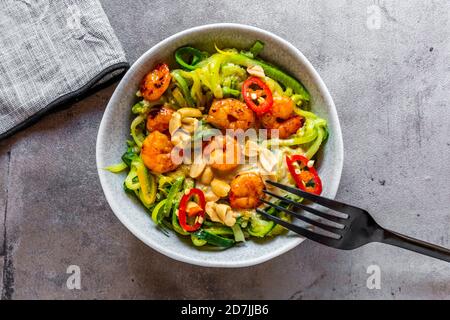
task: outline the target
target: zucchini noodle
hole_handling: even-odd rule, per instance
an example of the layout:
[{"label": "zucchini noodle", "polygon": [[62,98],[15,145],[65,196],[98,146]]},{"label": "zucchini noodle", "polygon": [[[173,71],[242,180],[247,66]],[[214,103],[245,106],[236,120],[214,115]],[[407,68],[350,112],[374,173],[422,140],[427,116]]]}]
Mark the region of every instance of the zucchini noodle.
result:
[{"label": "zucchini noodle", "polygon": [[140,149],[145,138],[142,128],[139,128],[140,125],[143,124],[146,119],[146,115],[139,115],[132,121],[131,126],[131,135],[134,141]]},{"label": "zucchini noodle", "polygon": [[132,113],[135,114],[147,115],[153,107],[164,104],[166,101],[165,97],[162,97],[156,101],[148,102],[150,101],[144,100],[143,100],[135,104],[132,108]]},{"label": "zucchini noodle", "polygon": [[305,154],[305,158],[306,157],[309,159],[314,158],[312,157],[316,154],[320,147],[323,141],[325,136],[325,132],[323,128],[322,127],[318,127],[317,130],[317,137],[316,139],[308,149]]},{"label": "zucchini noodle", "polygon": [[125,185],[129,190],[133,190],[134,191],[139,189],[140,188],[140,184],[138,179],[137,178],[137,169],[134,167],[132,167],[129,172],[125,180]]},{"label": "zucchini noodle", "polygon": [[243,68],[235,64],[229,63],[227,63],[222,65],[221,72],[223,77],[235,76],[243,80],[247,75],[246,70]]},{"label": "zucchini noodle", "polygon": [[172,95],[177,105],[182,108],[183,107],[187,107],[188,105],[188,104],[185,99],[183,95],[179,89],[178,87],[173,90],[172,91]]},{"label": "zucchini noodle", "polygon": [[172,72],[172,74],[173,78],[181,91],[183,95],[186,100],[188,106],[194,106],[195,103],[191,95],[186,79],[180,74],[180,70],[176,70]]},{"label": "zucchini noodle", "polygon": [[105,170],[107,170],[113,173],[118,173],[123,171],[128,168],[127,164],[122,161],[122,162],[115,165],[112,165],[105,168]]},{"label": "zucchini noodle", "polygon": [[[135,116],[130,125],[130,140],[121,162],[104,168],[114,173],[127,172],[123,185],[125,192],[141,202],[155,224],[166,232],[170,229],[180,236],[187,238],[197,247],[208,245],[223,248],[227,248],[251,238],[264,238],[277,236],[287,230],[256,213],[255,206],[286,221],[291,221],[290,216],[271,207],[264,207],[258,198],[250,206],[234,205],[232,195],[234,181],[243,173],[251,173],[289,185],[302,187],[288,165],[292,166],[292,155],[307,161],[314,158],[328,136],[327,121],[305,108],[313,104],[307,91],[300,81],[273,65],[261,59],[264,43],[257,40],[252,47],[242,51],[235,49],[216,49],[215,53],[210,54],[189,46],[179,48],[174,55],[179,69],[170,69],[164,62],[150,72],[156,77],[147,77],[137,94],[138,101],[131,108],[131,113]],[[256,163],[238,164],[226,174],[211,164],[176,164],[166,157],[174,151],[179,151],[185,159],[195,159],[191,154],[184,151],[198,151],[200,146],[204,147],[222,131],[231,127],[230,123],[240,120],[251,128],[280,129],[284,134],[268,140],[261,138],[253,140],[257,156]],[[211,120],[219,108],[225,108],[224,114],[219,116],[225,125]],[[189,143],[177,150],[174,146],[182,138]],[[290,208],[286,202],[271,198],[278,206]],[[241,141],[239,147],[246,151],[248,141]],[[300,182],[307,186],[315,181],[306,179]],[[254,189],[265,188],[264,179]],[[242,203],[250,203],[250,196],[244,196]],[[250,160],[253,156],[243,151],[243,157]],[[241,188],[253,188],[243,182]],[[292,196],[292,200],[299,201],[303,200]]]},{"label": "zucchini noodle", "polygon": [[191,97],[193,97],[198,106],[203,106],[205,102],[205,98],[202,91],[202,83],[198,74],[198,70],[196,70],[192,72],[180,71],[180,74],[185,78],[189,78],[192,80],[192,84],[190,92]]},{"label": "zucchini noodle", "polygon": [[283,90],[282,88],[277,82],[270,78],[266,76],[264,79],[265,82],[272,92],[277,94],[280,96],[284,95],[283,94]]},{"label": "zucchini noodle", "polygon": [[156,197],[156,182],[152,174],[150,174],[142,161],[140,157],[136,157],[136,159],[132,161],[132,166],[136,167],[136,174],[138,178],[140,189],[139,194],[142,201],[145,206],[148,207],[155,201]]}]

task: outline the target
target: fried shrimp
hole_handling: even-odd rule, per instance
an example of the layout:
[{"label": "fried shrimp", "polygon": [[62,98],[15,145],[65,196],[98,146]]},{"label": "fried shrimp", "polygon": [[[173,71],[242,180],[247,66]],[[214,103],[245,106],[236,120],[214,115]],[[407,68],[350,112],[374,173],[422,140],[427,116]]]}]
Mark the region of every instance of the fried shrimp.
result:
[{"label": "fried shrimp", "polygon": [[238,175],[233,179],[230,186],[231,186],[229,197],[231,207],[235,209],[249,209],[256,208],[260,203],[260,198],[264,197],[264,183],[260,175],[256,173],[250,172],[246,172]]},{"label": "fried shrimp", "polygon": [[303,125],[304,119],[294,113],[294,101],[288,97],[274,97],[273,105],[270,111],[264,114],[260,119],[261,123],[266,129],[270,129],[267,136],[271,136],[273,130],[278,130],[278,135],[280,139],[285,139],[298,131]]},{"label": "fried shrimp", "polygon": [[237,141],[233,138],[229,136],[216,136],[211,142],[204,151],[204,155],[209,156],[209,163],[211,167],[219,171],[229,171],[236,168],[240,163],[241,158],[242,154],[241,148]]},{"label": "fried shrimp", "polygon": [[169,67],[165,64],[158,64],[155,68],[146,75],[143,79],[140,86],[140,91],[145,100],[154,101],[159,99],[164,93],[167,89],[171,81],[171,77]]},{"label": "fried shrimp", "polygon": [[[258,55],[264,48],[264,41],[256,40],[250,48],[230,48],[220,42],[221,49],[208,40],[199,50],[188,43],[178,43],[161,53],[147,70],[141,70],[138,82],[125,97],[137,96],[121,107],[131,109],[128,115],[120,113],[121,118],[107,119],[123,133],[124,125],[130,134],[118,163],[107,166],[105,170],[124,175],[123,191],[135,195],[156,226],[165,226],[161,230],[166,234],[166,227],[172,227],[173,234],[179,235],[184,240],[168,239],[167,244],[186,240],[196,247],[207,246],[204,251],[210,252],[213,246],[224,250],[253,239],[262,239],[281,235],[286,228],[276,225],[271,217],[263,214],[261,210],[287,221],[289,216],[265,204],[276,203],[285,195],[270,182],[277,181],[285,185],[319,194],[323,188],[314,160],[328,136],[328,121],[307,108],[314,99],[300,81],[273,64],[262,59],[278,48],[265,49],[264,55]],[[99,143],[109,146],[112,142],[99,136]],[[212,52],[201,51],[208,47],[216,47]]]},{"label": "fried shrimp", "polygon": [[146,138],[143,143],[141,151],[141,157],[146,167],[154,173],[163,173],[174,170],[177,168],[179,164],[174,163],[172,159],[172,151],[174,147],[168,137],[164,134],[158,131],[152,131]]},{"label": "fried shrimp", "polygon": [[236,99],[230,98],[216,100],[212,103],[207,120],[208,122],[217,127],[221,129],[231,129],[235,130],[240,129],[244,130],[248,129],[254,125],[255,121],[255,116],[252,110],[244,103]]},{"label": "fried shrimp", "polygon": [[164,132],[168,130],[169,128],[169,123],[174,112],[175,112],[172,108],[164,106],[158,109],[152,109],[149,113],[147,120],[146,126],[148,131],[150,132],[157,131]]}]

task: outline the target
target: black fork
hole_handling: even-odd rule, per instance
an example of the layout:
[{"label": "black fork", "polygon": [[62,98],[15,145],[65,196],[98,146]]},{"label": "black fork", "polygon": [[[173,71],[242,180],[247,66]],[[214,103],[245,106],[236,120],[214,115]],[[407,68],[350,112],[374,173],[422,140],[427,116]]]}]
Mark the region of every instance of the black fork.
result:
[{"label": "black fork", "polygon": [[264,216],[268,219],[302,236],[325,245],[335,248],[346,250],[354,249],[371,242],[379,242],[388,244],[403,248],[449,262],[450,262],[450,250],[439,246],[416,239],[385,229],[378,224],[367,211],[351,205],[346,204],[303,191],[299,189],[284,185],[273,181],[267,180],[269,184],[333,210],[344,214],[339,216],[317,210],[300,203],[293,201],[269,191],[265,189],[265,193],[286,203],[291,205],[296,208],[305,210],[322,219],[313,219],[299,213],[262,199],[261,201],[277,210],[282,211],[299,219],[311,225],[325,230],[327,232],[319,232],[314,228],[312,229],[289,223],[260,209],[255,209],[258,213]]}]

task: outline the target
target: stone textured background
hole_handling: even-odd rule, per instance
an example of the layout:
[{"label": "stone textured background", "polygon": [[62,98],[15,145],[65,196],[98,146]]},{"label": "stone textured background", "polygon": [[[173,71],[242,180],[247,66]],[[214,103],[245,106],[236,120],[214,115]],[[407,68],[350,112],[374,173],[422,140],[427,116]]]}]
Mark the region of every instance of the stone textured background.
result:
[{"label": "stone textured background", "polygon": [[[388,246],[375,243],[351,252],[338,251],[307,241],[295,249],[269,262],[254,267],[234,270],[201,268],[174,261],[153,251],[131,235],[114,216],[104,198],[96,173],[95,140],[102,113],[114,89],[113,85],[65,109],[47,116],[37,124],[0,143],[0,286],[2,299],[43,298],[250,298],[307,299],[328,298],[399,299],[450,298],[450,269],[446,263]],[[146,50],[164,38],[189,27],[216,22],[238,22],[257,26],[278,34],[298,47],[314,65],[328,86],[338,109],[344,137],[345,162],[338,199],[366,208],[386,227],[449,247],[450,219],[450,1],[293,1],[259,1],[250,5],[245,1],[103,1],[104,8],[126,51],[130,62],[134,61]],[[367,266],[379,264],[382,274],[380,291],[366,288]],[[82,290],[68,290],[66,269],[70,265],[80,265]],[[379,4],[381,16],[380,30],[367,28],[368,6]]]}]

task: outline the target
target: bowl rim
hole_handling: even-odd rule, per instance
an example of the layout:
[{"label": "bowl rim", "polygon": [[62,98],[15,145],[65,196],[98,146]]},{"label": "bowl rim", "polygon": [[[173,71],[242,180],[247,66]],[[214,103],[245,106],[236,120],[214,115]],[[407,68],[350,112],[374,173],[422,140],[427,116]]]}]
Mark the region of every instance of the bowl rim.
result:
[{"label": "bowl rim", "polygon": [[97,170],[102,188],[104,194],[108,203],[115,215],[124,226],[135,236],[144,243],[158,252],[175,260],[199,266],[208,267],[219,267],[232,268],[247,267],[263,263],[283,254],[299,245],[306,239],[299,237],[278,249],[263,255],[241,261],[230,261],[224,262],[208,261],[183,255],[169,250],[141,234],[138,229],[134,227],[132,223],[128,223],[121,211],[116,205],[112,195],[105,191],[107,182],[104,179],[102,174],[104,169],[99,166],[100,159],[102,158],[100,151],[100,143],[103,139],[105,132],[106,121],[104,116],[116,101],[118,93],[121,89],[129,80],[137,67],[146,60],[148,55],[159,50],[162,47],[176,39],[185,35],[201,31],[217,29],[239,29],[261,33],[268,37],[272,38],[276,41],[282,43],[298,56],[311,76],[312,82],[316,84],[323,96],[324,103],[329,106],[331,118],[335,120],[334,124],[337,130],[333,134],[336,141],[337,148],[336,149],[337,159],[335,179],[329,182],[330,197],[334,198],[338,189],[342,173],[344,154],[342,133],[339,119],[335,105],[327,87],[318,73],[313,66],[300,50],[286,40],[273,33],[257,27],[236,23],[213,23],[189,28],[174,34],[159,42],[145,52],[132,64],[130,68],[118,84],[105,109],[98,131],[96,143],[96,156]]}]

